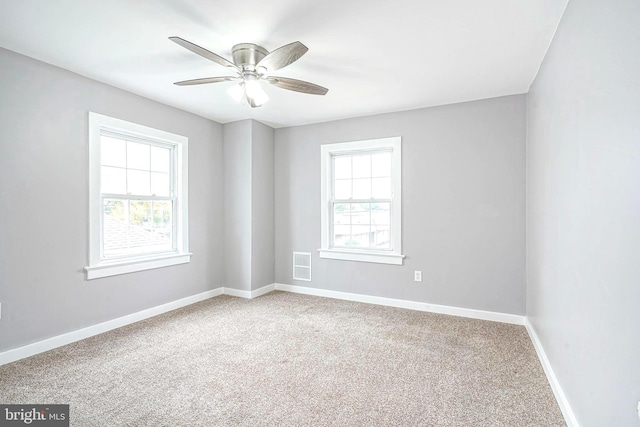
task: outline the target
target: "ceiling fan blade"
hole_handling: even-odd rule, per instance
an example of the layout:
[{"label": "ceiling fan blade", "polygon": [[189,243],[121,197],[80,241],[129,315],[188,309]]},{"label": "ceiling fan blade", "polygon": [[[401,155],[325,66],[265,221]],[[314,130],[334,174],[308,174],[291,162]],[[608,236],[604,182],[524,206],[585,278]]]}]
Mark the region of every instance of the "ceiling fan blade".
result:
[{"label": "ceiling fan blade", "polygon": [[264,67],[269,71],[277,70],[287,66],[294,62],[306,53],[308,49],[305,45],[298,41],[291,43],[283,46],[267,54],[257,65],[257,67]]},{"label": "ceiling fan blade", "polygon": [[321,95],[325,95],[328,91],[328,89],[318,85],[304,81],[294,79],[290,78],[280,77],[270,76],[272,77],[266,77],[265,80],[277,87],[293,91],[300,92],[308,94]]},{"label": "ceiling fan blade", "polygon": [[179,45],[195,53],[220,65],[227,67],[232,68],[239,72],[240,70],[236,65],[224,58],[208,50],[201,47],[181,38],[176,36],[169,37],[169,39]]},{"label": "ceiling fan blade", "polygon": [[181,86],[198,85],[203,84],[214,83],[239,80],[239,77],[227,76],[223,76],[221,77],[214,77],[195,79],[177,82],[173,83],[176,85]]}]

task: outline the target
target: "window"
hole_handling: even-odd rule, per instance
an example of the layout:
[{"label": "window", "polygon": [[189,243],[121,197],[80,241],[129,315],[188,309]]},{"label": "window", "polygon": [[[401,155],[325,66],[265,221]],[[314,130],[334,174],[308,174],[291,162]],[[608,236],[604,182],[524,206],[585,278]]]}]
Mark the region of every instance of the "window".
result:
[{"label": "window", "polygon": [[321,195],[322,199],[321,224],[322,231],[320,257],[325,258],[371,262],[401,265],[404,257],[401,253],[401,137],[321,145]]},{"label": "window", "polygon": [[187,170],[188,161],[187,138],[177,135],[90,112],[89,118],[90,166],[90,235],[89,266],[85,267],[88,279],[127,273],[189,262],[191,255],[188,251]]}]

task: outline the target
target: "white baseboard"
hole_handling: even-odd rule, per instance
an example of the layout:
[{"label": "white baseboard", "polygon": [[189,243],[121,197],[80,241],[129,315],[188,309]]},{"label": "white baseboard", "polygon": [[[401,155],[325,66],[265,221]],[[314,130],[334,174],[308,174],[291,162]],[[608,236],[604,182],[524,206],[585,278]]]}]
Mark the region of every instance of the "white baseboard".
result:
[{"label": "white baseboard", "polygon": [[252,291],[240,290],[233,288],[227,287],[223,287],[222,290],[223,294],[236,297],[251,299],[264,295],[275,290],[275,284],[271,284],[262,287],[258,289]]},{"label": "white baseboard", "polygon": [[525,326],[536,351],[547,378],[550,384],[555,397],[562,412],[568,427],[579,427],[578,422],[560,385],[548,359],[541,343],[533,327],[528,318],[525,318]]},{"label": "white baseboard", "polygon": [[223,294],[225,295],[242,298],[251,299],[251,291],[242,290],[234,289],[236,288],[223,287]]},{"label": "white baseboard", "polygon": [[128,315],[50,338],[28,345],[0,353],[0,366],[59,347],[127,325],[205,300],[223,294],[223,287],[212,290],[147,309]]},{"label": "white baseboard", "polygon": [[276,286],[275,283],[273,284],[267,285],[261,288],[251,291],[251,298],[255,298],[266,294],[275,290]]},{"label": "white baseboard", "polygon": [[456,307],[404,300],[335,291],[306,287],[275,283],[275,289],[277,290],[338,299],[394,307],[464,317],[520,325],[524,325],[525,317],[520,315],[509,314]]}]

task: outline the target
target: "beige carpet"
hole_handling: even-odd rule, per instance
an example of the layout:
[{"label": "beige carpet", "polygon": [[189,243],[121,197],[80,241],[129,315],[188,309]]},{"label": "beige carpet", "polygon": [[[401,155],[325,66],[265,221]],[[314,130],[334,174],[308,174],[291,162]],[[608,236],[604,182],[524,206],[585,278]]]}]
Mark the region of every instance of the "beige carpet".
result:
[{"label": "beige carpet", "polygon": [[253,300],[221,296],[39,355],[0,367],[0,403],[70,403],[72,426],[308,426],[564,426],[563,418],[524,327],[280,292],[275,292]]}]

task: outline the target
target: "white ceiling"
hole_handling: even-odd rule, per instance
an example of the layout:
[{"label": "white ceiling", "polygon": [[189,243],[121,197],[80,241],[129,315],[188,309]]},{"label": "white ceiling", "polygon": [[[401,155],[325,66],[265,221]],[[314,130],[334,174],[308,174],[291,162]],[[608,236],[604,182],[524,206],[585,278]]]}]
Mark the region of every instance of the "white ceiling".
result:
[{"label": "white ceiling", "polygon": [[[249,0],[235,1],[205,0],[0,0],[0,46],[77,73],[223,123],[249,118],[253,118],[275,127],[289,126],[515,94],[526,93],[539,68],[568,0],[330,0],[315,1],[293,0]],[[174,34],[230,59],[233,44],[247,42],[262,45],[269,51],[296,40],[305,44],[310,50],[295,63],[278,71],[277,75],[309,81],[330,88],[326,96],[307,95],[284,90],[262,83],[271,100],[257,110],[236,103],[225,93],[231,82],[187,87],[176,87],[172,82],[194,78],[229,75],[228,70],[169,41]]]}]

